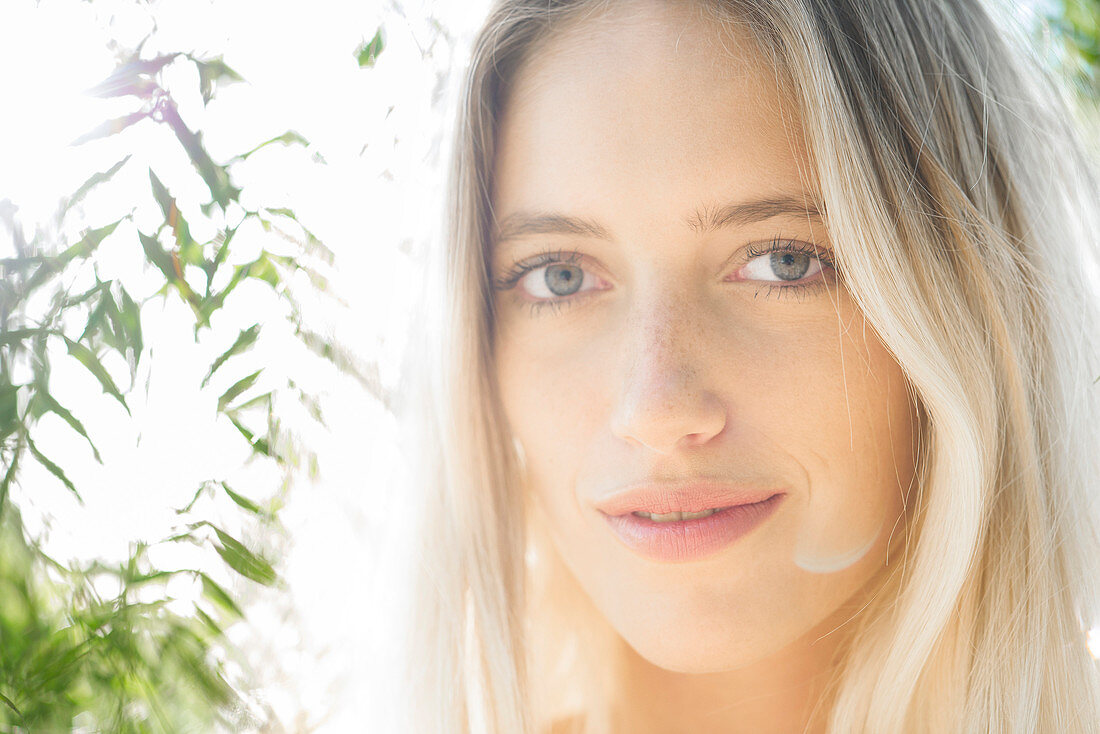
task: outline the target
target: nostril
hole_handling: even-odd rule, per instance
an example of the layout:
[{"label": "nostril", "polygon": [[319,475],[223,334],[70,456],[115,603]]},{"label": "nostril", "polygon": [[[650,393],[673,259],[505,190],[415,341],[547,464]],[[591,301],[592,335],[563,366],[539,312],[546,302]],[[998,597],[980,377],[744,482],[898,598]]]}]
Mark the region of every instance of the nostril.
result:
[{"label": "nostril", "polygon": [[689,434],[681,438],[679,443],[684,447],[689,447],[699,445],[705,443],[713,437],[701,432]]},{"label": "nostril", "polygon": [[654,391],[624,397],[612,417],[611,428],[614,435],[628,442],[639,444],[657,453],[664,454],[704,444],[722,432],[726,424],[726,411],[724,403],[715,395],[706,391],[683,389],[676,395],[661,395]]}]

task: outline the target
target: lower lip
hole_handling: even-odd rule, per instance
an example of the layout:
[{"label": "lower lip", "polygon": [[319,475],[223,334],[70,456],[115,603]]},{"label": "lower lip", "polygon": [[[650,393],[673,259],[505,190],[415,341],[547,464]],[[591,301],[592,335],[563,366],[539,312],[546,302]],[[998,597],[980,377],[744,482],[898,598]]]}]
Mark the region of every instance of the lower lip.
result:
[{"label": "lower lip", "polygon": [[775,512],[785,494],[780,493],[760,502],[735,506],[712,514],[706,517],[688,520],[659,522],[630,513],[617,516],[605,515],[611,528],[628,547],[641,555],[656,561],[674,563],[698,560],[711,555],[742,537],[769,518]]}]

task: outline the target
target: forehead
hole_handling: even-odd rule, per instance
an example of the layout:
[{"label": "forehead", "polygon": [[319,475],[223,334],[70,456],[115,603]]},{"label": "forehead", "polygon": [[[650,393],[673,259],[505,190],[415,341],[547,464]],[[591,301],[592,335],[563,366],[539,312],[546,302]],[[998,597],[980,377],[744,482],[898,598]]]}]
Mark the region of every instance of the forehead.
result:
[{"label": "forehead", "polygon": [[815,200],[797,107],[783,90],[782,75],[746,32],[707,20],[693,3],[623,2],[598,16],[574,21],[553,31],[517,71],[502,113],[493,178],[494,211],[498,221],[517,212],[559,212],[606,221],[628,215],[654,226],[689,226],[687,220],[701,211],[733,201],[786,196]]}]

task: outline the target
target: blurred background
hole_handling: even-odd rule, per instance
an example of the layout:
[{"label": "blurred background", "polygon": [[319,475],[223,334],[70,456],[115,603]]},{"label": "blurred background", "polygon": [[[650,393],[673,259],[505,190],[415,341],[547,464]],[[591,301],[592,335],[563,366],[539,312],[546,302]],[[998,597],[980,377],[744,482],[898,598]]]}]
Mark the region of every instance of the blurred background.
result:
[{"label": "blurred background", "polygon": [[[427,247],[440,236],[451,119],[471,37],[487,11],[488,0],[313,0],[0,0],[0,505],[0,732],[340,732],[369,730],[372,645],[384,634],[372,612],[383,589],[373,584],[389,489],[399,486],[408,461],[395,437],[401,368]],[[999,16],[1023,26],[1048,66],[1059,74],[1095,145],[1100,138],[1100,0],[997,2]]]}]

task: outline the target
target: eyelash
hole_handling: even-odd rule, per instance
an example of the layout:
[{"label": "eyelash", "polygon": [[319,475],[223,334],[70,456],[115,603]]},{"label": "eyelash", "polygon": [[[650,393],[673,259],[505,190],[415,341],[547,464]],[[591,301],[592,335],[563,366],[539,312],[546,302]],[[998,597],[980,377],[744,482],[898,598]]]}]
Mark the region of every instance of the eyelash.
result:
[{"label": "eyelash", "polygon": [[[559,263],[576,264],[583,258],[578,250],[546,250],[520,262],[515,262],[510,270],[494,281],[494,288],[501,291],[513,289],[525,275],[548,265]],[[780,252],[806,255],[818,260],[823,266],[835,270],[835,263],[828,255],[826,250],[809,243],[782,239],[777,236],[761,249],[755,244],[749,245],[746,251],[750,261],[758,257]],[[775,294],[776,298],[793,296],[804,297],[827,285],[822,277],[810,283],[791,285],[761,285],[753,297],[758,297],[763,291],[765,300]],[[532,316],[538,315],[547,306],[556,314],[584,299],[588,293],[554,300],[528,301]]]},{"label": "eyelash", "polygon": [[[746,251],[749,261],[761,256],[776,253],[789,253],[806,255],[819,261],[823,267],[835,270],[835,262],[829,255],[829,251],[814,244],[800,241],[784,240],[777,236],[763,249],[759,249],[756,244],[749,245]],[[823,277],[805,284],[781,285],[761,284],[753,298],[758,297],[763,290],[765,299],[770,298],[774,292],[777,298],[796,296],[802,298],[813,294],[828,285]]]},{"label": "eyelash", "polygon": [[[515,262],[510,270],[495,281],[495,288],[502,291],[514,288],[523,277],[528,273],[546,266],[559,263],[576,264],[583,258],[578,250],[545,250],[521,262]],[[567,307],[584,298],[584,294],[555,300],[543,300],[526,302],[530,307],[532,316],[537,316],[545,307],[550,307],[554,313],[559,313]]]}]

